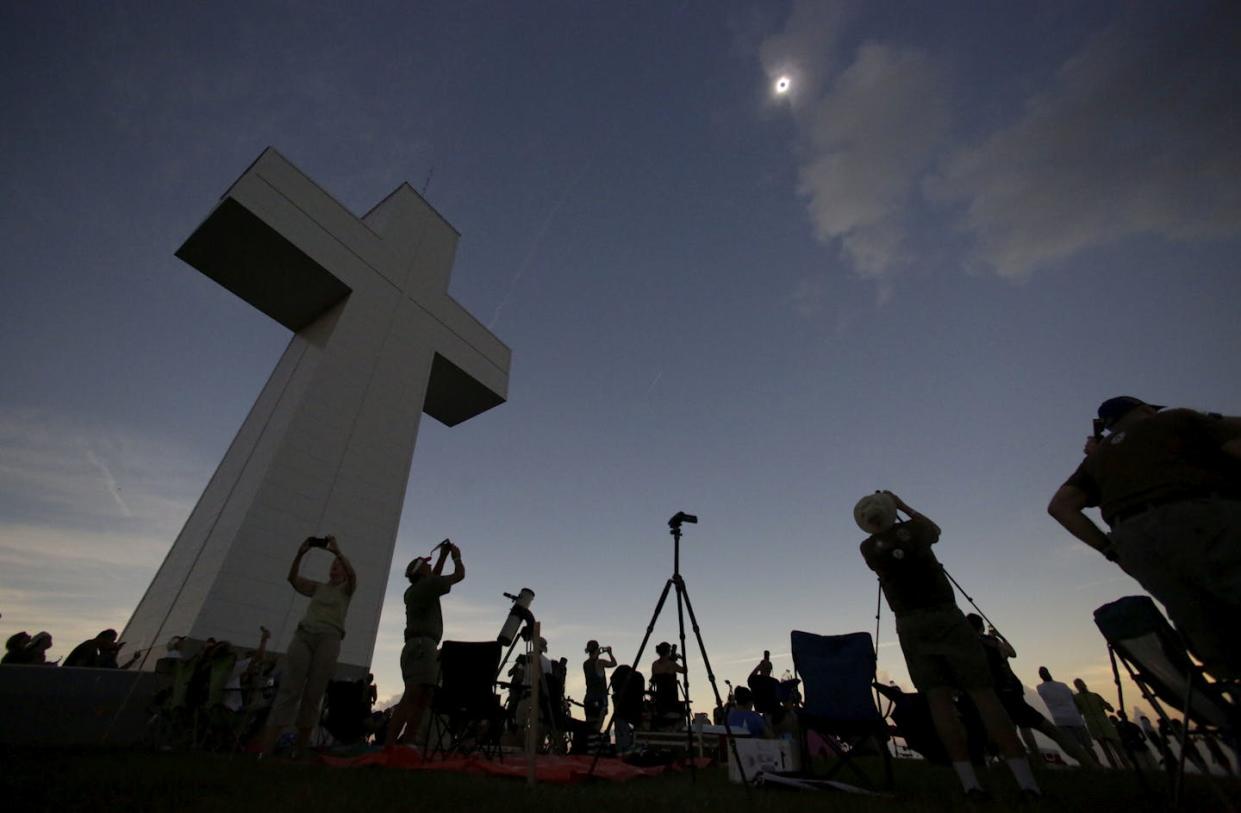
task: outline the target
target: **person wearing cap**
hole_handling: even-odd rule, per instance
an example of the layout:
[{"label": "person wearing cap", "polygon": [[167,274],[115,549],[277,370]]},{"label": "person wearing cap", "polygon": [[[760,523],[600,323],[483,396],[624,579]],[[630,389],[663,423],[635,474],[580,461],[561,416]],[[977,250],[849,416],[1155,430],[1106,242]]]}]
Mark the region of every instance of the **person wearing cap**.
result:
[{"label": "person wearing cap", "polygon": [[[859,547],[867,566],[878,575],[882,591],[896,619],[896,630],[912,682],[926,697],[936,732],[950,757],[968,799],[986,799],[989,795],[981,786],[968,756],[967,735],[955,709],[954,696],[959,689],[972,698],[989,736],[1003,754],[1025,798],[1042,797],[1016,730],[996,693],[988,660],[975,632],[957,606],[954,591],[931,547],[939,541],[940,529],[933,521],[911,508],[889,490],[863,497],[854,508],[855,521],[868,536]],[[897,511],[907,514],[908,520],[900,521]]]},{"label": "person wearing cap", "polygon": [[[1169,409],[1128,395],[1105,400],[1098,408],[1098,423],[1107,434],[1052,497],[1047,511],[1071,534],[1115,562],[1161,603],[1196,655],[1216,678],[1241,678],[1241,647],[1235,647],[1236,625],[1241,622],[1241,419],[1186,409]],[[1083,511],[1097,506],[1111,533],[1105,533]]]},{"label": "person wearing cap", "polygon": [[[405,574],[410,583],[404,594],[406,612],[405,641],[400,658],[404,692],[392,714],[385,737],[385,748],[392,749],[397,743],[404,729],[414,736],[431,701],[439,676],[437,648],[443,634],[443,624],[440,597],[450,592],[452,586],[462,581],[465,575],[460,549],[446,539],[439,547],[439,555],[433,567],[427,557],[417,557],[408,564]],[[446,560],[451,555],[455,568],[449,576],[442,573]]]}]

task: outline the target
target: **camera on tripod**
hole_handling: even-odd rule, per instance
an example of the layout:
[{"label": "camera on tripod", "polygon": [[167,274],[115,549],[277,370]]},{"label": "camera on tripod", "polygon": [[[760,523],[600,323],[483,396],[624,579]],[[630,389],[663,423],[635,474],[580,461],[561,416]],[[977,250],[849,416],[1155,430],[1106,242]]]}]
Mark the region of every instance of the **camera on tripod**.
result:
[{"label": "camera on tripod", "polygon": [[698,524],[698,516],[692,515],[682,511],[678,511],[668,522],[669,527],[675,529],[681,528],[682,523]]}]

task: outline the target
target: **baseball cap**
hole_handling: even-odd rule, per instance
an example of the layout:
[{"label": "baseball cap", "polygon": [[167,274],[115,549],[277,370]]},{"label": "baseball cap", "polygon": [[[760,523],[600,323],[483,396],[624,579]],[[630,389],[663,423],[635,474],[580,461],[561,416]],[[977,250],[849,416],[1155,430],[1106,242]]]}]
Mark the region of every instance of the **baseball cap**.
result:
[{"label": "baseball cap", "polygon": [[1105,427],[1109,427],[1126,415],[1134,408],[1146,406],[1156,410],[1165,409],[1163,405],[1150,404],[1132,396],[1118,396],[1106,400],[1099,405],[1097,415],[1104,423]]}]

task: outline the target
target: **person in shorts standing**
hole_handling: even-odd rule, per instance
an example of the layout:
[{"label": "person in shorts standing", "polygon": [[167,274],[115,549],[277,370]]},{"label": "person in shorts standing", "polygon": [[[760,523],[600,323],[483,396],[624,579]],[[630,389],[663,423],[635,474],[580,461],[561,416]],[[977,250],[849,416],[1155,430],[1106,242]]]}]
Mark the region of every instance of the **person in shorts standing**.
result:
[{"label": "person in shorts standing", "polygon": [[[583,704],[587,722],[597,731],[601,728],[608,709],[607,695],[608,691],[608,683],[606,670],[617,666],[617,662],[610,647],[601,647],[597,640],[591,640],[586,643],[585,651],[588,657],[582,664],[586,687]],[[604,652],[608,656],[606,661],[600,657]]]},{"label": "person in shorts standing", "polygon": [[[440,598],[448,593],[453,585],[463,580],[465,572],[459,547],[446,540],[440,545],[437,561],[433,567],[425,557],[417,557],[407,566],[406,575],[411,584],[404,593],[406,613],[405,642],[400,659],[404,688],[403,696],[394,710],[387,729],[385,747],[390,749],[396,745],[403,729],[407,729],[411,736],[416,734],[425,711],[430,704],[438,679],[439,667],[437,649],[443,634],[443,624]],[[455,568],[450,575],[442,575],[445,562],[450,555]]]},{"label": "person in shorts standing", "polygon": [[[1119,565],[1159,602],[1208,672],[1218,679],[1241,679],[1241,647],[1236,646],[1236,629],[1241,620],[1241,418],[1150,404],[1128,395],[1105,400],[1097,409],[1100,441],[1052,497],[1047,510],[1068,532]],[[1097,505],[1111,533],[1103,532],[1083,510]]]},{"label": "person in shorts standing", "polygon": [[[854,519],[862,530],[870,534],[859,547],[867,566],[877,574],[885,597],[896,618],[897,633],[912,682],[927,698],[936,732],[948,753],[968,799],[985,799],[990,797],[980,784],[969,759],[966,732],[955,710],[954,693],[960,689],[972,698],[988,734],[1004,756],[1025,798],[1041,799],[1041,794],[1015,729],[995,691],[986,656],[976,634],[956,604],[954,591],[931,547],[939,541],[940,527],[887,490],[862,498],[854,508]],[[897,511],[905,513],[910,519],[899,522]]]}]

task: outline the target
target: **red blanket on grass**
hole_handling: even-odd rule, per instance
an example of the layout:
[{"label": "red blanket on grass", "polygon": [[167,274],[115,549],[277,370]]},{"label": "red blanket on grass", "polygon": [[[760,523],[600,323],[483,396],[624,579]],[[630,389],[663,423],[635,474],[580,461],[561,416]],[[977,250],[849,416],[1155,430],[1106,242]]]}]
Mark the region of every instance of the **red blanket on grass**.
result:
[{"label": "red blanket on grass", "polygon": [[[425,760],[415,748],[399,747],[389,752],[377,751],[353,757],[320,756],[321,762],[334,767],[386,766],[406,769],[448,771],[490,775],[524,779],[527,775],[527,761],[524,755],[508,755],[503,761],[474,756]],[[539,755],[536,759],[536,781],[541,782],[566,784],[584,781],[588,776],[593,758],[588,756],[571,756]],[[593,774],[596,778],[620,782],[640,777],[656,776],[665,772],[682,770],[682,765],[636,767],[614,758],[600,758]],[[712,760],[705,758],[699,758],[694,761],[695,767],[706,767]]]}]

